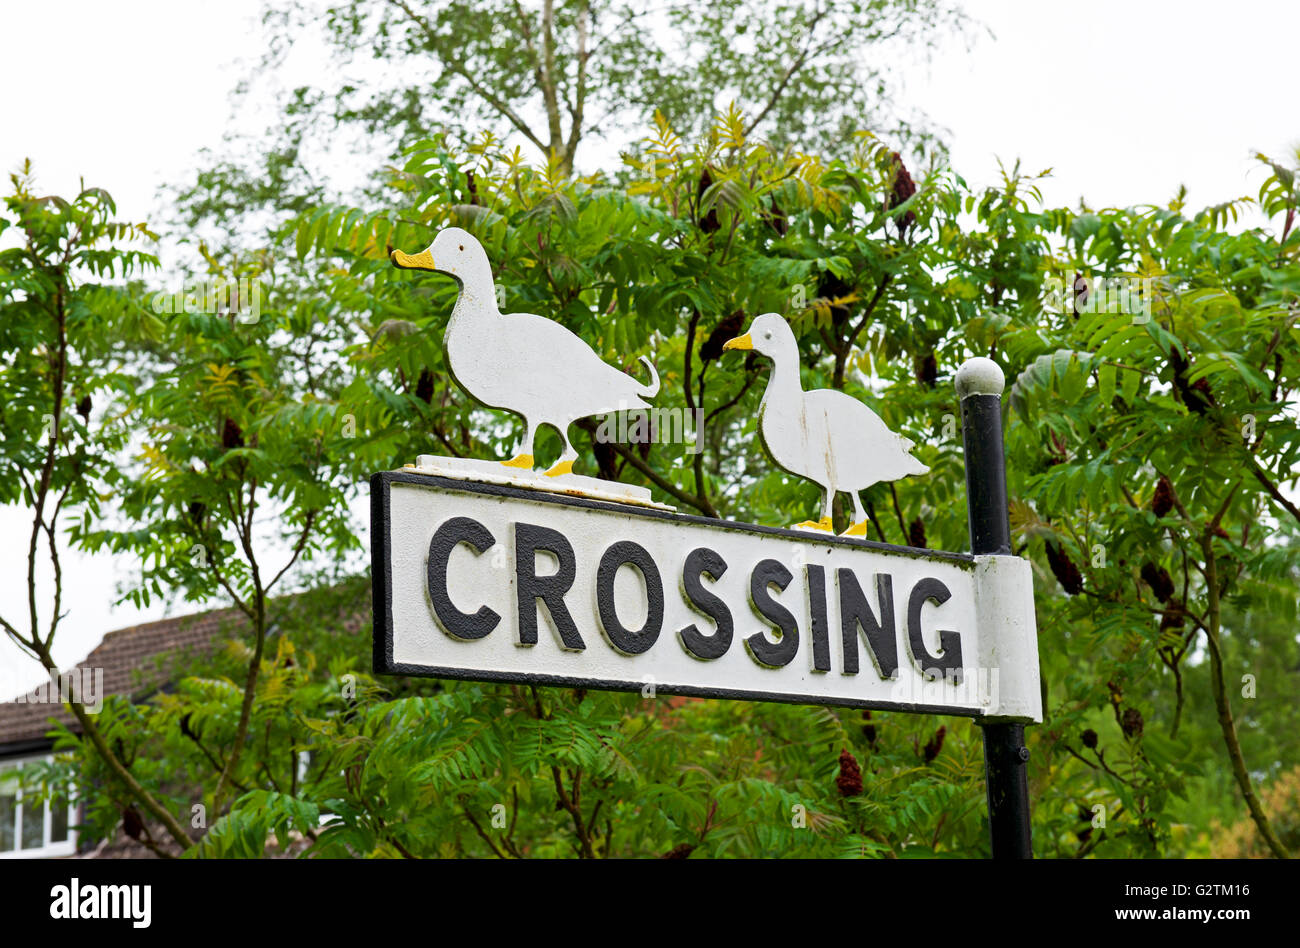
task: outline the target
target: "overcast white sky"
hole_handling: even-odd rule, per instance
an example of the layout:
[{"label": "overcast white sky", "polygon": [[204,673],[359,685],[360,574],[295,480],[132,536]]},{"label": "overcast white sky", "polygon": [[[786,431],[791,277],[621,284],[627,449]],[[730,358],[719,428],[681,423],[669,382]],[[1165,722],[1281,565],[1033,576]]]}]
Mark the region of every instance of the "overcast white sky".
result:
[{"label": "overcast white sky", "polygon": [[[973,186],[996,182],[998,157],[1009,164],[1020,157],[1027,171],[1054,170],[1042,189],[1050,205],[1073,205],[1084,196],[1093,207],[1165,202],[1184,183],[1194,208],[1256,193],[1263,176],[1251,156],[1257,151],[1283,156],[1300,141],[1296,42],[1300,32],[1300,5],[1289,0],[1220,2],[965,0],[966,9],[993,32],[967,51],[954,44],[927,68],[908,67],[895,81],[902,105],[919,107],[949,131],[954,166]],[[156,219],[160,186],[185,182],[192,175],[200,147],[217,145],[232,120],[255,132],[263,118],[231,115],[228,94],[260,51],[257,17],[262,0],[63,0],[57,3],[0,2],[0,165],[7,174],[29,156],[47,193],[74,193],[81,178],[114,194],[122,219]],[[133,564],[73,557],[66,569],[72,589],[55,657],[64,668],[82,659],[107,631],[161,615],[112,606],[117,581],[129,581]],[[26,615],[26,511],[0,508],[0,615]],[[40,671],[8,642],[0,640],[0,701],[38,682]],[[295,60],[295,82],[307,82],[322,69],[309,50]]]}]

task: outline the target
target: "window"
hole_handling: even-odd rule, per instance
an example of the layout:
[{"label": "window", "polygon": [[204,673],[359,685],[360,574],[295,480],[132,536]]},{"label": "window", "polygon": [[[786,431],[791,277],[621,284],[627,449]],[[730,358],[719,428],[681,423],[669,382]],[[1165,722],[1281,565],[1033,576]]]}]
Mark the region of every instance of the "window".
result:
[{"label": "window", "polygon": [[76,833],[71,827],[75,820],[75,804],[71,801],[42,801],[28,788],[23,787],[23,766],[35,762],[40,758],[0,761],[0,858],[65,856],[74,854],[76,849]]}]

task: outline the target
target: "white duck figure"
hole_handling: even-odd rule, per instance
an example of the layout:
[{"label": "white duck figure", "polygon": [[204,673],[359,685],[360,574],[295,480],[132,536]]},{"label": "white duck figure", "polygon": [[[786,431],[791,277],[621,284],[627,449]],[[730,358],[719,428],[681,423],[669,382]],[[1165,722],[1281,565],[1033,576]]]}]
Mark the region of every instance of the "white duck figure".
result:
[{"label": "white duck figure", "polygon": [[868,520],[859,493],[878,482],[896,480],[908,475],[927,473],[929,469],[910,454],[913,442],[889,430],[883,421],[867,405],[838,390],[825,389],[803,392],[800,380],[800,361],[796,337],[786,320],[777,313],[756,316],[747,333],[725,343],[723,349],[753,350],[771,359],[773,366],[759,410],[759,430],[765,447],[777,466],[817,484],[824,490],[821,520],[798,523],[796,528],[832,531],[832,503],[836,492],[847,492],[852,496],[856,518],[843,536],[866,536]]},{"label": "white duck figure", "polygon": [[461,288],[446,329],[445,349],[452,376],[467,393],[488,407],[507,410],[523,416],[527,428],[517,454],[503,465],[531,469],[534,463],[533,446],[538,426],[546,424],[558,430],[564,442],[564,451],[547,476],[569,474],[578,455],[568,438],[568,427],[579,418],[649,407],[643,400],[657,394],[660,384],[656,369],[646,357],[640,358],[653,379],[648,386],[603,361],[579,336],[555,321],[529,313],[502,314],[497,305],[491,266],[480,241],[463,229],[450,227],[440,231],[428,249],[412,256],[395,250],[390,257],[398,268],[429,270],[453,276]]}]

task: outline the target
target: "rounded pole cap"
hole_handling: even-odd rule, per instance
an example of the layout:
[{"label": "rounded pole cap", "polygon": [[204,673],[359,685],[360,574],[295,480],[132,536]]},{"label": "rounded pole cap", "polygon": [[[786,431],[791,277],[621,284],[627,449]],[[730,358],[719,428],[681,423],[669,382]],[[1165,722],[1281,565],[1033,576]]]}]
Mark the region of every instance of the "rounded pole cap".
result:
[{"label": "rounded pole cap", "polygon": [[955,377],[955,387],[959,398],[963,399],[970,395],[986,395],[1001,396],[1005,387],[1005,375],[999,365],[991,359],[983,357],[975,357],[964,362],[959,368]]}]

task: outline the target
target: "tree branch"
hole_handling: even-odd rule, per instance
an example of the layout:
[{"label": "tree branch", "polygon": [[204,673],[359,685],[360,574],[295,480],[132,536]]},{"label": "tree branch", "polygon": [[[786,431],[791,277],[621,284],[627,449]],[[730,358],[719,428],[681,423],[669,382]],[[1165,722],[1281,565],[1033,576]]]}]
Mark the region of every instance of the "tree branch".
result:
[{"label": "tree branch", "polygon": [[310,534],[318,510],[308,510],[302,531],[289,560],[284,567],[280,570],[266,587],[268,594],[280,579],[293,565],[299,557],[305,546]]},{"label": "tree branch", "polygon": [[1219,640],[1221,615],[1216,561],[1213,547],[1214,527],[1207,527],[1202,533],[1200,544],[1205,561],[1206,585],[1209,600],[1207,638],[1211,659],[1211,677],[1212,691],[1221,730],[1237,784],[1243,795],[1250,814],[1266,844],[1277,858],[1288,859],[1290,855],[1277,836],[1254,791],[1244,759],[1227,695],[1223,671],[1223,663]]},{"label": "tree branch", "polygon": [[389,3],[401,9],[414,24],[423,31],[445,67],[465,80],[477,94],[531,142],[543,152],[547,152],[547,147],[522,118],[501,98],[482,85],[471,73],[463,62],[456,58],[444,55],[440,49],[440,38],[425,21],[413,12],[404,0],[388,0]]},{"label": "tree branch", "polygon": [[551,768],[557,792],[561,806],[571,815],[580,845],[580,852],[584,858],[595,858],[588,829],[584,821],[578,804],[581,770],[574,776],[574,794],[572,798],[566,793],[559,768],[552,764]]},{"label": "tree branch", "polygon": [[832,384],[835,389],[843,389],[847,358],[853,347],[857,338],[867,323],[892,279],[892,274],[886,272],[881,279],[871,299],[864,310],[856,325],[852,327],[842,346],[836,347],[835,351],[835,361]]},{"label": "tree branch", "polygon": [[1275,501],[1279,504],[1300,523],[1300,509],[1285,497],[1253,458],[1251,458],[1252,473]]},{"label": "tree branch", "polygon": [[608,445],[647,478],[662,489],[677,499],[709,517],[718,518],[719,514],[708,500],[688,493],[654,471],[635,453],[622,444],[610,441]]},{"label": "tree branch", "polygon": [[508,858],[497,846],[490,836],[485,832],[480,824],[473,816],[466,807],[462,803],[462,813],[470,823],[479,837],[488,845],[491,850],[498,858],[503,860]]},{"label": "tree branch", "polygon": [[564,159],[565,169],[571,171],[578,144],[582,134],[585,111],[589,52],[587,48],[589,36],[589,4],[584,1],[579,8],[577,26],[578,33],[577,72],[573,106],[570,109],[571,123],[570,134],[565,147]]},{"label": "tree branch", "polygon": [[811,46],[812,39],[820,22],[829,10],[821,10],[814,17],[809,26],[802,50],[782,75],[765,103],[756,116],[744,129],[746,135],[750,134],[779,102],[790,82],[810,58],[832,48],[844,40],[840,37],[836,37],[819,46],[814,50]]}]

